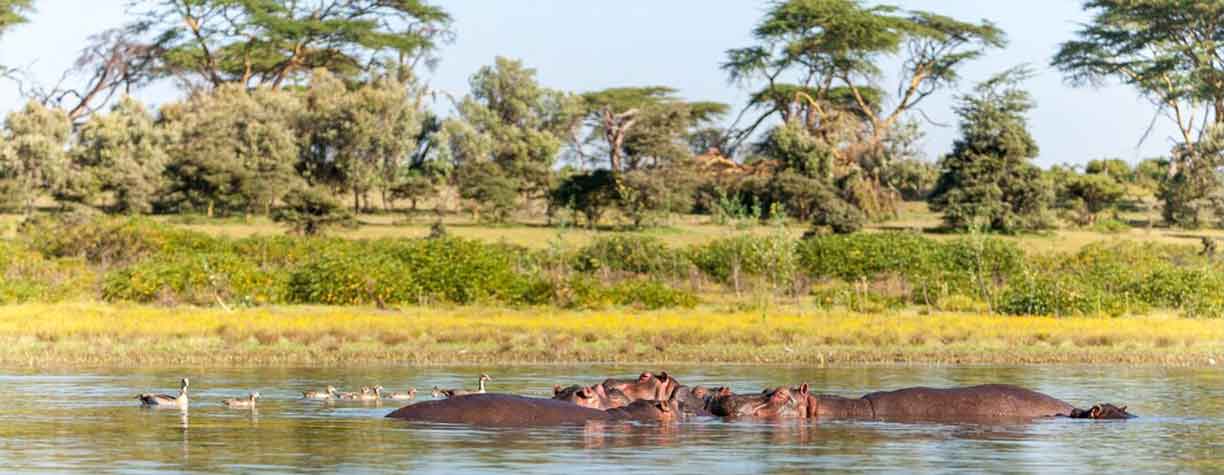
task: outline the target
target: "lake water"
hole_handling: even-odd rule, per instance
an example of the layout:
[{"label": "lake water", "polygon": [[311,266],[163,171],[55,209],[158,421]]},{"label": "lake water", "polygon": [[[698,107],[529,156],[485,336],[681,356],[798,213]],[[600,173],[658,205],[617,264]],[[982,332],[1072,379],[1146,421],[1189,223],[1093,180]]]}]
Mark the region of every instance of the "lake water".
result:
[{"label": "lake water", "polygon": [[[594,383],[611,376],[628,377],[652,368],[593,366],[480,367],[304,369],[124,369],[62,372],[0,371],[0,472],[77,473],[284,473],[288,472],[343,473],[689,473],[849,471],[935,472],[1096,473],[1111,471],[1164,473],[1224,470],[1224,370],[1094,367],[905,367],[805,368],[741,366],[665,368],[685,384],[729,385],[738,392],[759,391],[762,387],[809,382],[820,392],[850,395],[916,385],[949,386],[1002,382],[1034,388],[1082,407],[1098,402],[1126,403],[1139,419],[1107,422],[1057,419],[1020,424],[909,424],[874,422],[799,423],[757,423],[702,420],[664,426],[620,424],[609,426],[497,430],[463,427],[415,425],[383,418],[400,402],[333,404],[298,400],[301,391],[333,384],[345,390],[376,383],[398,392],[415,385],[427,400],[429,387],[473,387],[478,373],[490,373],[490,391],[548,396],[554,383]],[[190,411],[141,409],[133,396],[146,391],[176,393],[180,377],[192,378]],[[226,409],[219,404],[220,399],[243,396],[255,389],[263,395],[257,411]]]}]

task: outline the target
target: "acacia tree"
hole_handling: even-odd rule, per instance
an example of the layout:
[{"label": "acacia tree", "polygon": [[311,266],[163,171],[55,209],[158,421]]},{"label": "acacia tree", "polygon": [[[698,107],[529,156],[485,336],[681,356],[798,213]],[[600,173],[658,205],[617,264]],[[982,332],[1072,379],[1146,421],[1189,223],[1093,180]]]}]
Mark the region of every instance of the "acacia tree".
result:
[{"label": "acacia tree", "polygon": [[1177,127],[1180,135],[1162,192],[1165,203],[1165,218],[1175,224],[1193,224],[1197,221],[1194,203],[1203,201],[1221,187],[1214,171],[1219,165],[1220,157],[1205,150],[1202,144],[1214,128],[1224,125],[1224,58],[1218,44],[1224,36],[1224,0],[1086,0],[1082,6],[1093,13],[1093,18],[1079,29],[1076,39],[1062,44],[1052,64],[1064,72],[1069,82],[1078,86],[1098,86],[1110,81],[1118,81],[1134,88]]},{"label": "acacia tree", "polygon": [[428,61],[440,42],[450,39],[450,17],[444,10],[421,0],[328,0],[307,2],[271,0],[158,0],[139,13],[140,18],[128,28],[148,38],[159,52],[155,69],[166,75],[217,86],[227,83],[238,83],[248,87],[261,86],[278,87],[295,79],[304,79],[313,69],[322,68],[347,76],[379,68],[397,67],[409,70],[421,61]]},{"label": "acacia tree", "polygon": [[13,26],[24,23],[28,20],[25,15],[32,9],[32,0],[0,0],[0,35]]},{"label": "acacia tree", "polygon": [[[990,22],[971,23],[924,11],[905,11],[886,5],[867,7],[857,0],[789,0],[774,4],[752,33],[759,45],[729,50],[723,67],[735,82],[754,82],[762,79],[767,83],[757,97],[773,99],[755,101],[757,105],[770,103],[764,115],[781,114],[790,118],[795,109],[791,104],[807,102],[809,106],[805,112],[809,123],[823,123],[830,114],[848,110],[866,120],[870,145],[880,145],[901,118],[931,95],[954,84],[958,78],[957,69],[991,49],[1005,46],[1005,34]],[[875,85],[881,76],[881,64],[890,58],[899,59],[900,81],[890,109],[881,109],[882,89]],[[798,83],[786,84],[786,78],[796,78]]]},{"label": "acacia tree", "polygon": [[94,115],[79,129],[77,142],[71,153],[76,183],[72,186],[79,201],[89,201],[102,193],[111,194],[113,211],[131,213],[150,213],[156,197],[164,185],[164,171],[167,160],[164,136],[143,104],[129,97],[124,97],[108,114]]},{"label": "acacia tree", "polygon": [[[0,35],[3,35],[7,30],[16,25],[24,23],[28,20],[25,15],[32,9],[32,0],[0,0]],[[4,77],[9,75],[10,71],[2,65],[0,65],[0,77]]]},{"label": "acacia tree", "polygon": [[1030,94],[1018,85],[1031,74],[1023,69],[1012,69],[978,85],[973,94],[960,97],[957,113],[961,119],[961,138],[955,141],[952,152],[940,161],[941,173],[930,199],[932,209],[943,213],[945,222],[952,227],[961,229],[983,225],[997,231],[1011,232],[1039,227],[1041,215],[1050,201],[1048,186],[1043,182],[1041,171],[1029,161],[1038,155],[1037,143],[1027,129],[1026,113],[1035,106]]},{"label": "acacia tree", "polygon": [[275,201],[291,190],[299,187],[301,179],[293,167],[298,157],[298,144],[292,126],[301,106],[297,96],[288,92],[265,89],[249,91],[239,85],[228,85],[207,93],[197,93],[184,101],[163,106],[161,122],[168,134],[167,154],[171,157],[166,170],[171,182],[165,204],[174,207],[204,209],[210,217],[216,212],[268,212]]},{"label": "acacia tree", "polygon": [[602,147],[608,169],[616,174],[649,166],[656,166],[673,159],[689,155],[687,138],[692,128],[706,124],[726,113],[728,105],[714,102],[688,102],[677,98],[675,89],[664,86],[613,88],[583,94],[586,124],[590,133],[582,142],[575,144],[579,153],[585,155],[581,148],[582,144],[598,144]]},{"label": "acacia tree", "polygon": [[11,113],[6,117],[3,130],[0,134],[0,200],[20,205],[28,216],[32,214],[35,201],[41,193],[54,193],[62,186],[67,166],[66,146],[71,137],[71,124],[63,110],[49,108],[30,100],[23,109]]},{"label": "acacia tree", "polygon": [[[753,31],[757,45],[729,50],[723,67],[732,81],[747,85],[763,84],[741,116],[757,110],[756,120],[736,133],[739,142],[749,137],[772,116],[802,124],[809,134],[827,144],[844,176],[859,176],[871,182],[876,194],[884,194],[880,175],[888,160],[886,143],[898,125],[930,96],[958,82],[958,70],[990,49],[1005,46],[1005,34],[989,21],[971,23],[924,11],[904,11],[889,5],[867,6],[858,0],[788,0],[774,3]],[[899,73],[895,96],[887,97],[881,84],[883,64],[893,61]],[[863,200],[885,203],[880,196]]]}]

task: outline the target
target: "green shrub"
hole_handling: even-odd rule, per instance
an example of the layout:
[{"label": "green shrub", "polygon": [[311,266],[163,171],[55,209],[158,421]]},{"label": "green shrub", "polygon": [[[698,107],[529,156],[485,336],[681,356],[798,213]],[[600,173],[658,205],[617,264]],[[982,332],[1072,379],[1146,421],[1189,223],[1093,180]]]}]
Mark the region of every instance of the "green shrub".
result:
[{"label": "green shrub", "polygon": [[180,253],[159,256],[155,259],[148,259],[108,273],[103,283],[102,296],[105,300],[150,303],[212,305],[219,303],[252,305],[284,302],[285,282],[279,273],[263,271],[251,261],[234,253],[208,253],[192,254]]},{"label": "green shrub", "polygon": [[222,241],[200,233],[182,230],[144,218],[104,218],[80,220],[70,214],[62,218],[45,218],[29,221],[23,226],[22,232],[32,248],[49,258],[70,257],[82,257],[94,264],[105,265],[125,265],[156,254],[169,253],[189,253],[220,250],[225,246]]},{"label": "green shrub", "polygon": [[760,236],[745,235],[716,240],[706,244],[693,247],[690,251],[691,260],[698,269],[716,282],[730,283],[737,277],[763,277],[778,285],[787,285],[796,277],[799,262],[796,255],[796,241],[782,236]]},{"label": "green shrub", "polygon": [[341,253],[322,256],[304,264],[289,277],[287,285],[287,301],[294,303],[337,305],[391,305],[417,302],[421,291],[408,268],[388,256],[376,253]]},{"label": "green shrub", "polygon": [[676,307],[691,308],[697,305],[698,301],[696,296],[688,292],[674,288],[657,280],[638,279],[621,282],[607,290],[611,301],[617,305],[638,307],[651,310]]},{"label": "green shrub", "polygon": [[375,244],[399,265],[403,266],[409,270],[422,295],[430,299],[463,304],[489,300],[498,301],[513,300],[515,289],[521,289],[521,277],[516,268],[516,253],[507,248],[474,241],[455,238],[394,241],[382,241]]},{"label": "green shrub", "polygon": [[636,274],[644,274],[658,277],[682,275],[689,265],[689,261],[684,255],[669,248],[658,239],[653,237],[628,236],[618,235],[607,237],[600,237],[578,251],[573,262],[574,270],[581,272],[596,272],[604,270]]}]

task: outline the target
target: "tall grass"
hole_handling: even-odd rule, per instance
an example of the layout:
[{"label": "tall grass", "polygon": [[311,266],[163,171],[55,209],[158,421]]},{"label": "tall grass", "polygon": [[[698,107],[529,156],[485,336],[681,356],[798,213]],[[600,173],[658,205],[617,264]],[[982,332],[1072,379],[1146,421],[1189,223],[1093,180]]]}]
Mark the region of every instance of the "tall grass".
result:
[{"label": "tall grass", "polygon": [[84,304],[0,306],[0,365],[257,365],[526,362],[539,363],[603,362],[667,363],[672,362],[804,364],[887,363],[1140,363],[1174,365],[1205,365],[1212,357],[1224,362],[1224,327],[1213,321],[1155,317],[1111,319],[1103,318],[996,317],[962,314],[921,315],[903,312],[876,315],[830,312],[801,315],[785,307],[763,319],[758,312],[725,313],[709,309],[646,312],[522,311],[476,307],[445,309],[412,308],[398,313],[365,308],[285,307],[235,310]]}]

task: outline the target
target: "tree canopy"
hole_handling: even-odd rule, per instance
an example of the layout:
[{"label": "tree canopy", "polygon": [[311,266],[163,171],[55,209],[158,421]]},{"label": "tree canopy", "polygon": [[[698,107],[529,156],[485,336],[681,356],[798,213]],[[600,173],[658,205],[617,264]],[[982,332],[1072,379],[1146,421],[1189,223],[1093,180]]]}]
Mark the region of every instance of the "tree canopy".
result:
[{"label": "tree canopy", "polygon": [[[328,0],[313,2],[266,0],[157,0],[140,11],[140,19],[127,28],[150,40],[158,60],[154,67],[159,75],[199,81],[216,86],[226,83],[238,83],[249,87],[259,85],[278,87],[294,79],[305,79],[312,69],[322,68],[348,77],[375,68],[394,70],[409,69],[422,61],[428,61],[440,42],[449,38],[451,18],[443,9],[420,0]],[[150,2],[132,1],[134,9]]]}]

